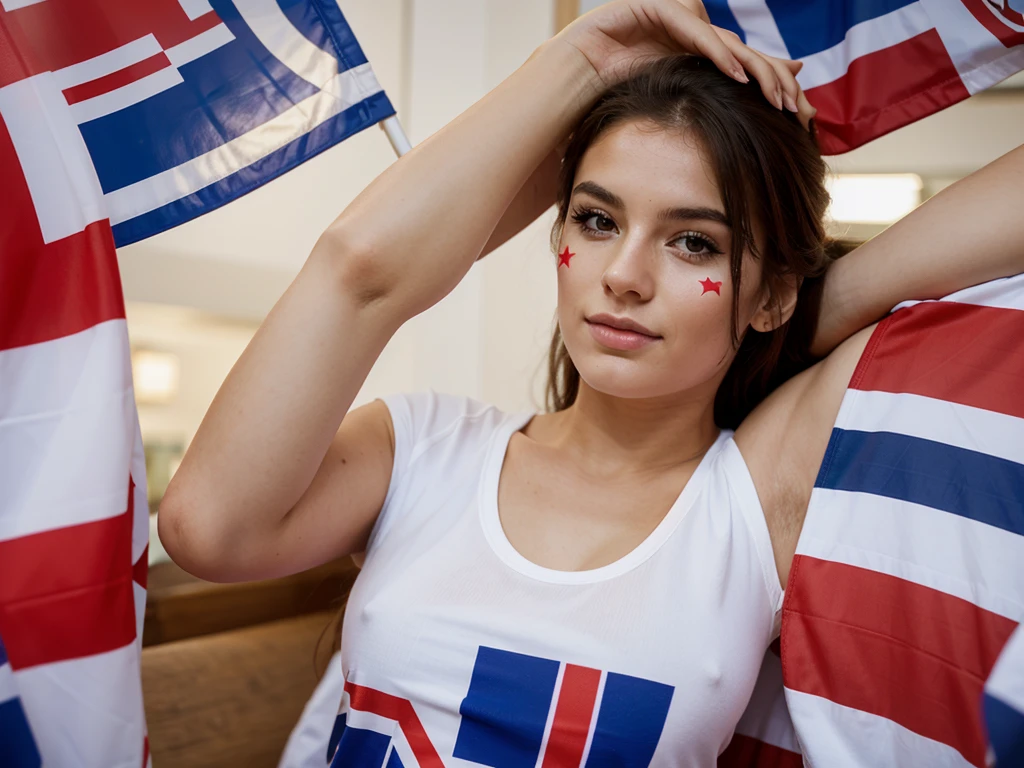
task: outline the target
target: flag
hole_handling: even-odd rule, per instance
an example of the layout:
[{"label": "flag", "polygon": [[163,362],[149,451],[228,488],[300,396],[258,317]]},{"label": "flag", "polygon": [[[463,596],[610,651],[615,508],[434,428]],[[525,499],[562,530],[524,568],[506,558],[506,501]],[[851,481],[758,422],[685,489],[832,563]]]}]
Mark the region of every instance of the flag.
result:
[{"label": "flag", "polygon": [[3,738],[0,742],[0,763],[8,768],[40,768],[41,759],[18,696],[13,674],[2,642],[0,642],[0,734]]},{"label": "flag", "polygon": [[748,706],[737,724],[734,736],[725,750],[719,757],[717,764],[718,768],[803,768],[802,756],[795,729],[786,704],[779,644],[775,642],[767,651]]},{"label": "flag", "polygon": [[[586,755],[586,765],[614,765],[623,768],[645,768],[650,764],[664,727],[674,690],[672,686],[634,676],[483,646],[478,649],[467,692],[459,707],[460,721],[452,755],[457,760],[486,766],[527,765],[551,768],[580,765]],[[348,681],[328,749],[332,767],[386,764],[390,768],[443,768],[443,762],[431,742],[410,701]]]},{"label": "flag", "polygon": [[[132,387],[129,348],[115,247],[155,234],[228,202],[394,112],[339,9],[327,0],[6,0],[0,6],[0,175],[5,181],[0,228],[0,628],[13,682],[43,764],[53,767],[145,766],[148,758],[139,669],[149,528],[143,452]],[[12,720],[0,720],[0,743],[7,743]]]},{"label": "flag", "polygon": [[984,708],[987,730],[992,754],[998,766],[1024,765],[1024,631],[1018,626],[1003,650],[985,686]]},{"label": "flag", "polygon": [[[1024,665],[1019,640],[1008,644],[1024,614],[1024,344],[1024,274],[963,290],[942,300],[904,304],[877,327],[849,384],[815,485],[790,574],[782,621],[782,655],[787,703],[809,766],[986,766],[989,753],[1021,754]],[[992,742],[981,714],[985,693]],[[1012,758],[999,766],[1020,764]]]},{"label": "flag", "polygon": [[772,56],[802,61],[804,66],[797,79],[817,111],[816,119],[819,143],[824,154],[840,154],[969,97],[1024,68],[1024,4],[1017,0],[839,0],[812,2],[805,0],[705,0],[712,23],[735,32],[750,46]]}]

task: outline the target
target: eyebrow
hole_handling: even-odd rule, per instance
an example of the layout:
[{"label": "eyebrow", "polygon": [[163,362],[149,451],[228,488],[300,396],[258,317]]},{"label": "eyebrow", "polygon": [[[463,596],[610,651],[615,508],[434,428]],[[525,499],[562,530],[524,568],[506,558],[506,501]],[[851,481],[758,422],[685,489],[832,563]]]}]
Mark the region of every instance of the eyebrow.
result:
[{"label": "eyebrow", "polygon": [[[668,221],[675,220],[698,220],[713,221],[729,227],[729,221],[723,212],[714,208],[697,206],[699,207],[678,207],[666,209],[659,213],[659,219]],[[595,182],[589,181],[583,181],[574,188],[573,193],[585,193],[612,207],[622,209],[626,207],[623,200],[618,196]]]}]

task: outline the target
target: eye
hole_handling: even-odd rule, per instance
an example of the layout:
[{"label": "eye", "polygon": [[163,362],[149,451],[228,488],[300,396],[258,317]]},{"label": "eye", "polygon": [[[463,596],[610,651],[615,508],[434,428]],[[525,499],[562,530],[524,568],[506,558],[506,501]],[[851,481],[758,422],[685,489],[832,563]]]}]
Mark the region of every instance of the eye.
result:
[{"label": "eye", "polygon": [[606,215],[598,210],[579,208],[573,211],[572,216],[573,220],[577,222],[583,230],[593,233],[612,233],[616,231],[617,227],[614,221]]},{"label": "eye", "polygon": [[709,260],[722,252],[708,236],[695,232],[685,232],[669,244],[679,249],[688,257],[703,260]]}]

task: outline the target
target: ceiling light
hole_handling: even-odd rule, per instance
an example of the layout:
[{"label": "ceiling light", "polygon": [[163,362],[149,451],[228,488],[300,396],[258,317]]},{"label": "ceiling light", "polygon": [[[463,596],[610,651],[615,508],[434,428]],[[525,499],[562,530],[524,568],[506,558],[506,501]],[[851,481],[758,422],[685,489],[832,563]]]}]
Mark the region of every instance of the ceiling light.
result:
[{"label": "ceiling light", "polygon": [[147,404],[163,404],[171,401],[177,393],[179,378],[179,362],[177,356],[172,353],[137,349],[132,352],[132,367],[135,393],[137,402]]},{"label": "ceiling light", "polygon": [[828,214],[834,221],[857,223],[890,224],[901,218],[920,204],[923,184],[920,176],[913,174],[839,174],[828,179],[826,183],[832,199]]}]

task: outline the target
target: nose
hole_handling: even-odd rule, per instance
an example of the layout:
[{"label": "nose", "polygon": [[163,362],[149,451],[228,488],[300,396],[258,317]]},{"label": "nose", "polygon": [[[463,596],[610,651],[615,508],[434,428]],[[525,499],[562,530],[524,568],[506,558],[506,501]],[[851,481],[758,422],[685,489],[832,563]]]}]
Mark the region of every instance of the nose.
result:
[{"label": "nose", "polygon": [[621,299],[644,302],[650,300],[654,294],[655,281],[652,269],[652,248],[638,233],[632,233],[620,238],[614,247],[614,253],[602,276],[602,281],[605,292]]}]

